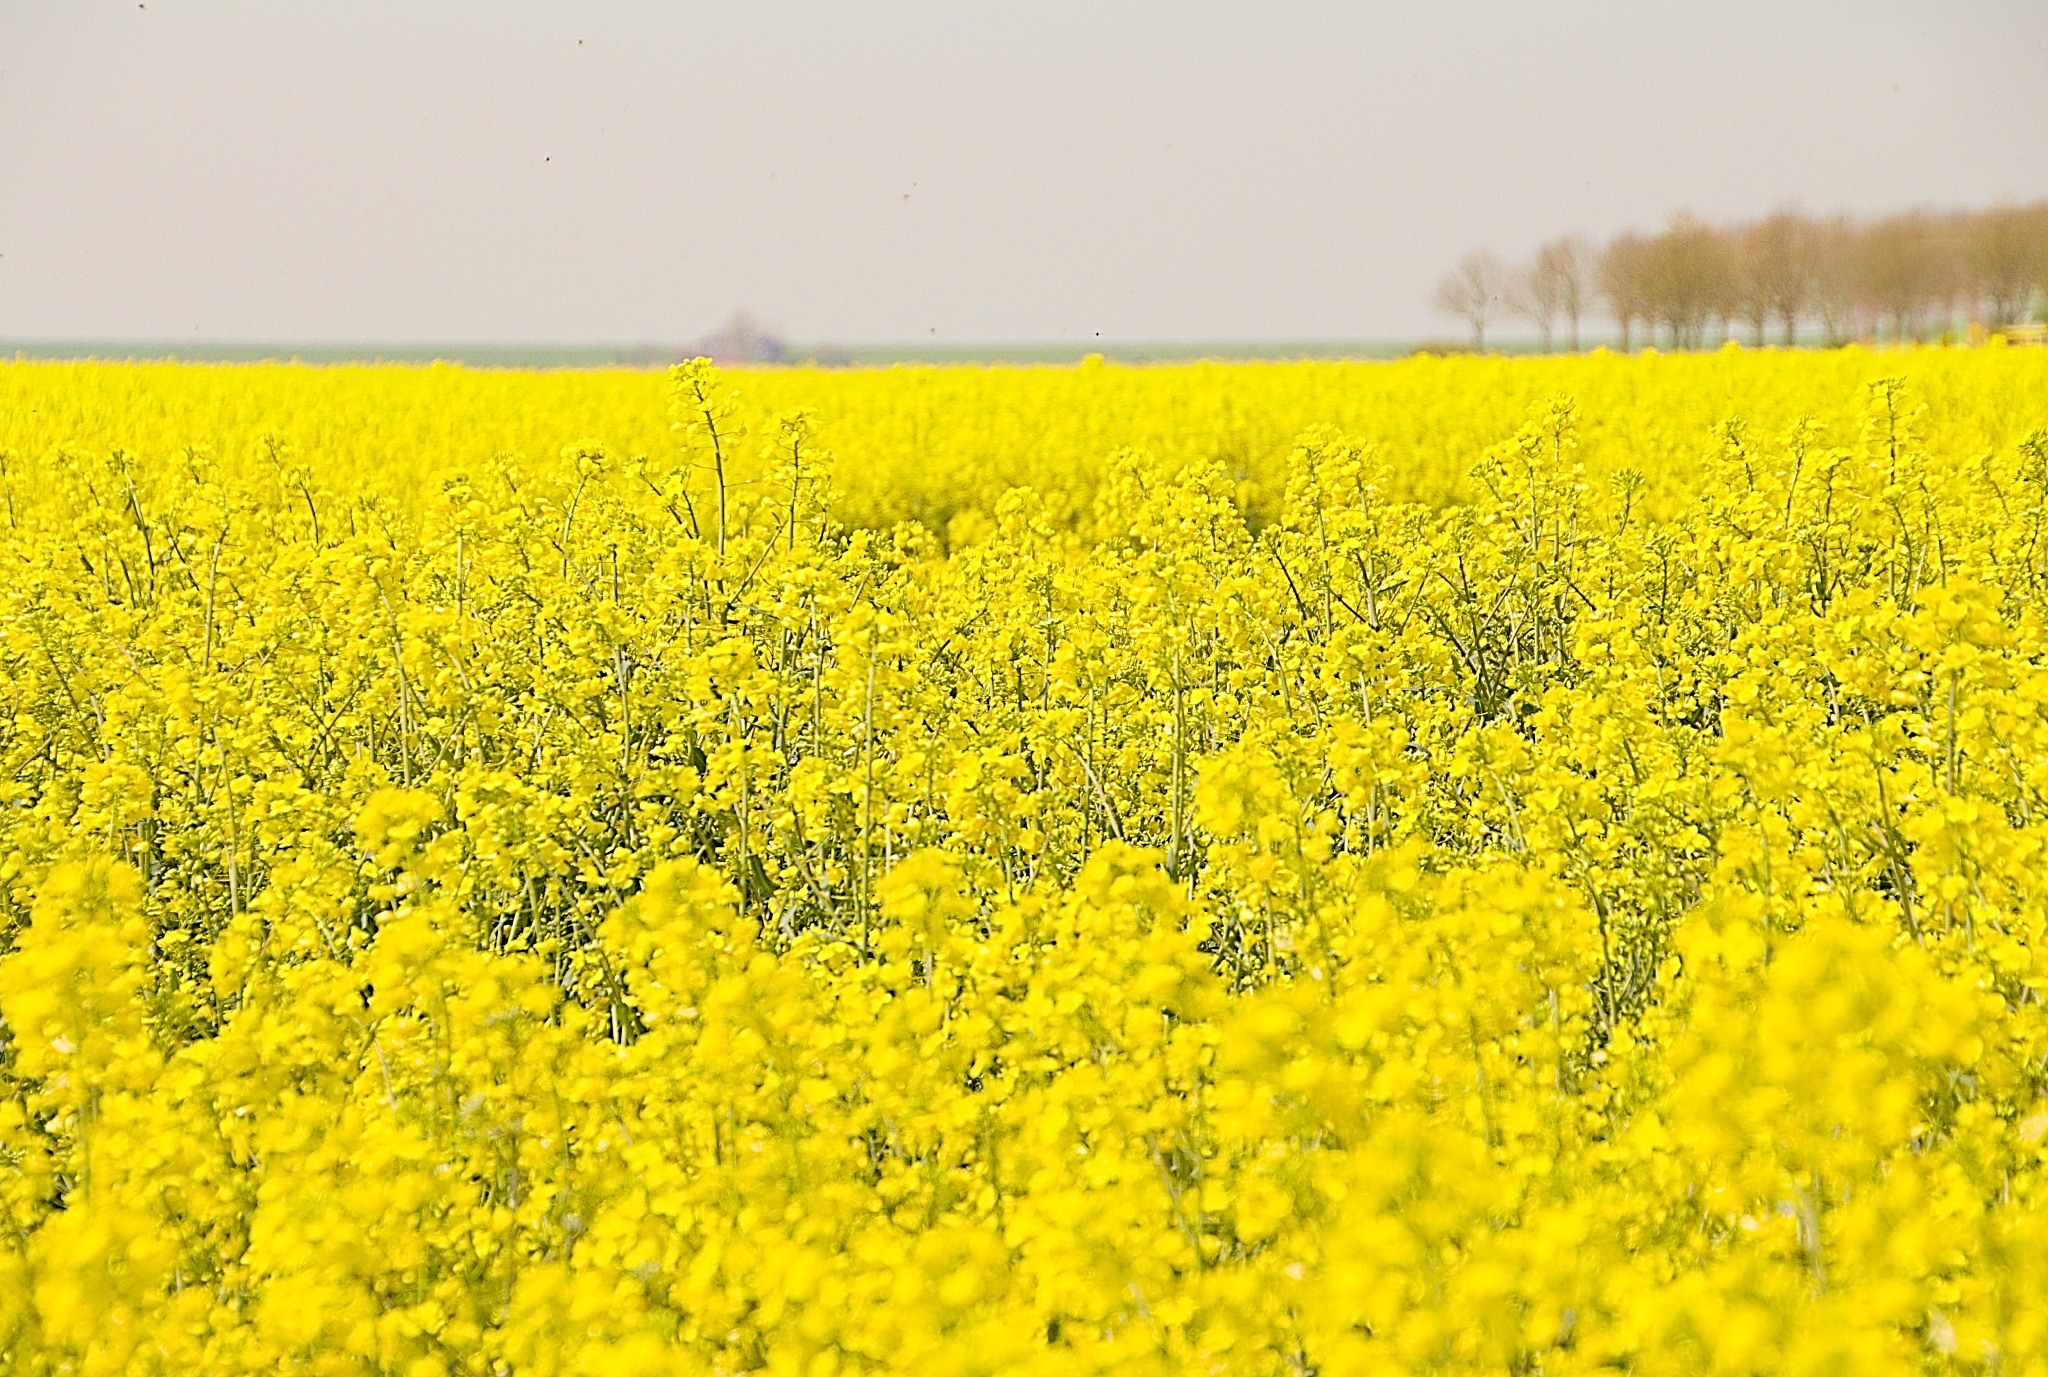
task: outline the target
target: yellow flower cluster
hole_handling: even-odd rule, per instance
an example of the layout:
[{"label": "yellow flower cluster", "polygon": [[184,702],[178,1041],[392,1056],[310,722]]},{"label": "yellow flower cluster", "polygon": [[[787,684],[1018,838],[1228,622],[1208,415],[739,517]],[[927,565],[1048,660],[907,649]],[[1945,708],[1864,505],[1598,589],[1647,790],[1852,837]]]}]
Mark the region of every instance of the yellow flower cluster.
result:
[{"label": "yellow flower cluster", "polygon": [[1550,361],[722,375],[700,360],[667,376],[7,364],[0,371],[0,1359],[20,1373],[1514,1373],[2048,1373],[2048,354],[1991,350]]}]

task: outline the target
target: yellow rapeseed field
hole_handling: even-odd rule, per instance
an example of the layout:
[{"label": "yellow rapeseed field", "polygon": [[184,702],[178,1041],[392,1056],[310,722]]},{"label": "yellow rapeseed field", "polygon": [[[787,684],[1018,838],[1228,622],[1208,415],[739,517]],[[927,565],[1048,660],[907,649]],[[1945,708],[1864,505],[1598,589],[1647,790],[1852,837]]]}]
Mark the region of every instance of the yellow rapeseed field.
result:
[{"label": "yellow rapeseed field", "polygon": [[2048,350],[1994,349],[1344,364],[639,374],[7,363],[0,376],[0,1361],[18,1373],[773,1374],[2048,1373]]}]

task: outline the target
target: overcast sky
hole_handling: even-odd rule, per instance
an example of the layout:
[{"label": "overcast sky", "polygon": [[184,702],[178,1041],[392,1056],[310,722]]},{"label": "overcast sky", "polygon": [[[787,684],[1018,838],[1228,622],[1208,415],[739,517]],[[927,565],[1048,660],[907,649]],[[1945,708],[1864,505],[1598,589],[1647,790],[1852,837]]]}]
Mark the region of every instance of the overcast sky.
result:
[{"label": "overcast sky", "polygon": [[0,339],[570,342],[692,339],[743,306],[802,342],[1395,338],[1453,331],[1427,304],[1435,277],[1470,246],[1519,255],[1557,232],[1653,228],[1676,208],[1728,220],[1796,201],[1813,210],[1867,212],[2048,198],[2048,2],[1517,3],[1311,4],[1032,0],[1010,3],[376,3],[0,0]]}]

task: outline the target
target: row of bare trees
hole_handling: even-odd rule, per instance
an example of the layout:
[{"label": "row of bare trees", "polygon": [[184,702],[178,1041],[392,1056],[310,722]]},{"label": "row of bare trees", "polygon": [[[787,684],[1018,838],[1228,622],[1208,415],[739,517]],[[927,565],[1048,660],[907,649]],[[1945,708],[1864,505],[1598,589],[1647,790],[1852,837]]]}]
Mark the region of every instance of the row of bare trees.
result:
[{"label": "row of bare trees", "polygon": [[1658,234],[1623,233],[1601,248],[1580,236],[1566,236],[1542,246],[1527,264],[1510,268],[1485,249],[1467,255],[1437,286],[1435,305],[1470,326],[1475,348],[1483,350],[1488,328],[1515,317],[1532,324],[1546,352],[1562,330],[1569,349],[1578,350],[1582,319],[1597,316],[1614,322],[1624,351],[1641,342],[1691,349],[1741,334],[1760,346],[1773,336],[1788,345],[1802,338],[1835,344],[1851,338],[1907,340],[1941,335],[1971,322],[1993,331],[2033,317],[2048,294],[2048,203],[1964,212],[1913,211],[1871,221],[1813,217],[1787,209],[1751,222],[1721,226],[1679,213]]}]

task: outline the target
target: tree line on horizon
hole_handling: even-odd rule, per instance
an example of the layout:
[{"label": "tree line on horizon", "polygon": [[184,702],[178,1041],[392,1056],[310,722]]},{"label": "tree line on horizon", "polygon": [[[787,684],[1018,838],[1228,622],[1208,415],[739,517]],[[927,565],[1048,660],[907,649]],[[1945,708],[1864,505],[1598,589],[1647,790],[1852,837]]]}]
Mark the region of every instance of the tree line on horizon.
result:
[{"label": "tree line on horizon", "polygon": [[1938,338],[1972,324],[1993,332],[2035,317],[2048,293],[2048,202],[1970,211],[1910,211],[1872,220],[1814,216],[1786,208],[1755,220],[1719,226],[1680,212],[1659,233],[1624,232],[1598,247],[1583,235],[1566,235],[1546,243],[1525,264],[1506,264],[1487,248],[1470,252],[1439,281],[1433,300],[1437,308],[1464,321],[1482,352],[1488,329],[1505,318],[1532,324],[1546,353],[1562,331],[1568,348],[1577,352],[1583,319],[1611,319],[1624,352],[1641,343],[1685,350],[1744,335],[1755,345],[1808,338],[1836,345],[1853,339],[1902,341]]}]

